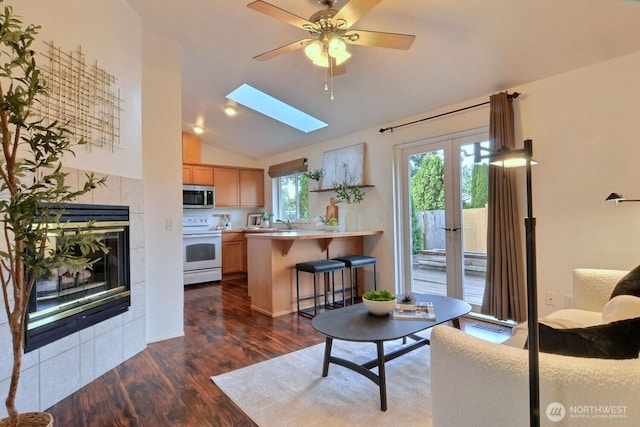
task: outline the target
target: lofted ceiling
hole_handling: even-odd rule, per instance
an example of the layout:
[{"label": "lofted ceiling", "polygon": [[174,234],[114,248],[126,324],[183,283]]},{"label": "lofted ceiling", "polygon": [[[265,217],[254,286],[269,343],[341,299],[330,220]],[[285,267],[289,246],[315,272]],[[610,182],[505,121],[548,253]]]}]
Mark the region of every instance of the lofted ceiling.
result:
[{"label": "lofted ceiling", "polygon": [[[335,100],[331,100],[324,88],[324,71],[313,66],[300,49],[263,62],[251,59],[256,55],[309,36],[305,31],[245,7],[252,0],[127,0],[142,18],[143,26],[175,42],[182,48],[182,130],[191,132],[195,122],[201,119],[206,132],[200,137],[203,142],[254,158],[260,158],[368,128],[386,127],[391,122],[616,57],[640,51],[640,1],[627,0],[384,0],[357,22],[354,28],[416,35],[416,40],[408,51],[372,47],[348,46],[353,57],[346,63],[347,73],[334,78]],[[243,83],[247,83],[329,124],[326,128],[305,134],[242,106],[235,117],[227,118],[222,111],[226,95]],[[316,0],[268,0],[271,4],[305,18],[322,8]],[[347,0],[337,0],[334,8],[340,9]]]}]

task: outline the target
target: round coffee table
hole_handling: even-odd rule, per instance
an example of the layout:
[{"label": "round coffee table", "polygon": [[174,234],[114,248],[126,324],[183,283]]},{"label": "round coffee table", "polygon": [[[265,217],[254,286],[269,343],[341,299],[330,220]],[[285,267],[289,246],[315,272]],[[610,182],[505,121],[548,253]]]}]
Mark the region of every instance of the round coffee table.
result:
[{"label": "round coffee table", "polygon": [[[386,382],[384,363],[430,343],[429,339],[416,335],[419,332],[448,321],[453,321],[454,327],[460,328],[458,318],[470,312],[471,306],[462,300],[442,296],[419,294],[413,294],[418,302],[431,302],[434,308],[436,320],[401,320],[393,319],[391,314],[384,316],[377,316],[370,314],[362,303],[322,313],[313,318],[312,324],[315,329],[326,337],[322,377],[328,376],[329,363],[334,363],[353,370],[365,376],[378,385],[380,390],[381,410],[387,411]],[[376,344],[377,350],[377,358],[363,364],[359,364],[331,355],[332,344],[334,339],[359,342],[371,342]],[[406,344],[406,339],[410,338],[413,342],[405,345],[387,354],[384,353],[384,342],[402,338]],[[378,367],[378,375],[371,371],[374,367]]]}]

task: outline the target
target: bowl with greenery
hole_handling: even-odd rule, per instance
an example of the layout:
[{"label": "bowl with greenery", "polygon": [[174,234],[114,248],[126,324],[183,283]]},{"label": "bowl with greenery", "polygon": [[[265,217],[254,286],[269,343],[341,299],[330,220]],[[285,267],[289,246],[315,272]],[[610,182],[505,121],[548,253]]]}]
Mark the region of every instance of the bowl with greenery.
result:
[{"label": "bowl with greenery", "polygon": [[384,316],[389,314],[395,309],[396,303],[396,296],[385,289],[378,291],[370,291],[363,294],[362,302],[371,314],[379,316]]},{"label": "bowl with greenery", "polygon": [[331,218],[330,220],[326,222],[323,228],[327,231],[334,232],[341,231],[345,228],[339,222],[336,218]]}]

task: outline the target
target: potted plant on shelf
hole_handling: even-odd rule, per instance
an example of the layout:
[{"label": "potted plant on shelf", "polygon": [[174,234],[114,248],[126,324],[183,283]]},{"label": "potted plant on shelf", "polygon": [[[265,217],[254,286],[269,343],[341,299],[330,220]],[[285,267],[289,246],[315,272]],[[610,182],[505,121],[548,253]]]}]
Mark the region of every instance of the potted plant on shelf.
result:
[{"label": "potted plant on shelf", "polygon": [[320,182],[325,172],[323,168],[319,168],[312,171],[308,171],[304,173],[304,176],[307,177],[309,185],[309,190],[315,191],[320,189]]},{"label": "potted plant on shelf", "polygon": [[[9,328],[12,345],[0,347],[0,357],[13,360],[8,392],[5,401],[8,417],[0,421],[0,426],[37,425],[52,425],[52,415],[41,412],[19,413],[15,405],[21,367],[29,299],[37,278],[50,273],[51,269],[66,265],[78,266],[90,264],[85,255],[91,252],[106,249],[93,233],[78,233],[58,230],[59,215],[53,218],[49,211],[61,203],[70,202],[98,185],[104,185],[105,178],[98,180],[90,173],[80,190],[73,190],[65,184],[66,173],[61,170],[61,160],[64,154],[73,154],[69,131],[55,122],[47,126],[33,116],[32,107],[42,96],[47,96],[45,82],[41,81],[31,45],[40,27],[29,25],[23,28],[22,23],[13,13],[11,6],[6,6],[0,18],[0,132],[3,153],[0,159],[0,219],[4,237],[0,242],[0,279],[2,286],[2,298],[7,320],[0,328]],[[55,238],[55,251],[47,244]]]},{"label": "potted plant on shelf", "polygon": [[356,185],[349,185],[347,181],[343,181],[342,183],[333,182],[333,189],[336,194],[336,202],[343,202],[347,203],[347,210],[345,220],[345,225],[346,231],[356,231],[358,228],[358,224],[357,211],[354,205],[363,201],[366,193]]}]

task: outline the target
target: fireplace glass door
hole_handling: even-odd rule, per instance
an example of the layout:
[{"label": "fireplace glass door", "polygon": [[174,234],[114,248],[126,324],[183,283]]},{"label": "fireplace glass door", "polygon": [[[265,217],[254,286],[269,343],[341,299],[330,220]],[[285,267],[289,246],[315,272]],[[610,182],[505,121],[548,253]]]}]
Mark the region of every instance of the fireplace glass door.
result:
[{"label": "fireplace glass door", "polygon": [[[89,263],[81,266],[65,265],[51,267],[47,273],[37,278],[30,297],[27,323],[26,350],[31,350],[127,310],[130,302],[129,269],[129,227],[128,210],[126,220],[117,220],[97,221],[90,226],[88,222],[64,222],[64,232],[91,233],[101,240],[108,250],[104,252],[100,250],[92,252],[85,256]],[[47,243],[50,250],[56,250],[60,244],[60,230],[51,229]],[[71,248],[76,254],[80,255],[79,248]]]}]

